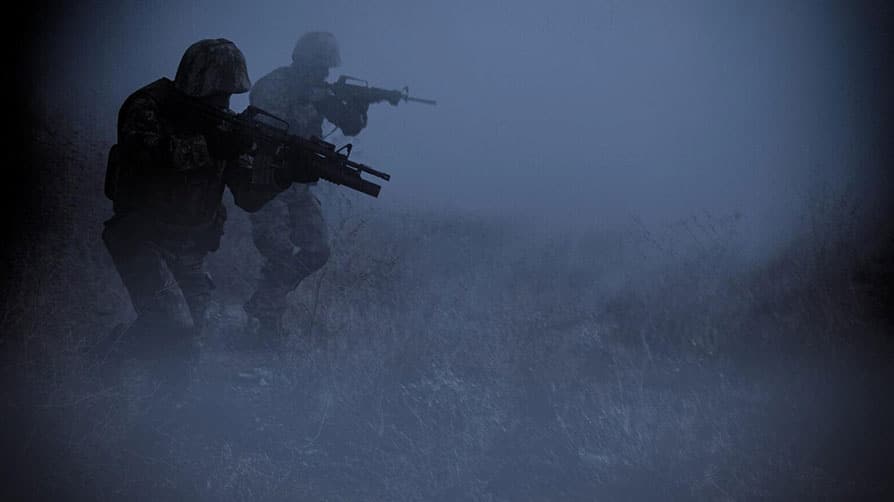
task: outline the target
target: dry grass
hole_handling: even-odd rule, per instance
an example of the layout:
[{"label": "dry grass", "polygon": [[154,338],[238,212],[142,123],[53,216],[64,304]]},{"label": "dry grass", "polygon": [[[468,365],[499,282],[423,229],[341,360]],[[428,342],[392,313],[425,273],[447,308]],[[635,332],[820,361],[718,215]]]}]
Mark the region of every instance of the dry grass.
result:
[{"label": "dry grass", "polygon": [[[218,283],[218,299],[201,364],[179,409],[135,366],[123,384],[104,379],[82,349],[129,314],[124,294],[98,239],[98,228],[107,207],[94,190],[96,171],[58,190],[53,208],[74,207],[65,223],[48,228],[22,260],[17,293],[3,297],[2,327],[8,334],[4,369],[10,451],[19,458],[20,494],[56,497],[80,493],[98,499],[295,500],[380,500],[803,499],[854,496],[879,497],[890,489],[876,454],[891,442],[883,424],[892,414],[869,393],[889,381],[887,326],[874,315],[883,287],[858,278],[879,260],[865,254],[846,204],[811,209],[815,229],[756,268],[736,248],[739,216],[700,215],[656,229],[634,221],[622,228],[586,228],[574,232],[532,231],[524,226],[470,215],[383,210],[335,190],[323,190],[333,237],[333,260],[292,294],[289,316],[292,337],[282,351],[238,353],[224,349],[239,334],[240,310],[259,265],[243,215],[233,214],[222,249],[208,263]],[[75,171],[99,158],[103,142],[73,155],[74,143],[48,143],[37,161]],[[830,452],[846,442],[846,462]]]}]

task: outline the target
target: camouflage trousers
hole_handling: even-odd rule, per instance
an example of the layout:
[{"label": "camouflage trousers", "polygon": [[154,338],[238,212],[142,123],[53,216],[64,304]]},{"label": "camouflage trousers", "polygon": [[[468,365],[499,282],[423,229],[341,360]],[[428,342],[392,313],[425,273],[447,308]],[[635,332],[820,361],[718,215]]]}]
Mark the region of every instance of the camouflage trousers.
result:
[{"label": "camouflage trousers", "polygon": [[[117,215],[105,223],[103,239],[130,297],[137,319],[131,327],[131,331],[151,333],[139,336],[155,338],[184,338],[184,335],[194,334],[202,328],[213,287],[210,276],[204,271],[205,258],[211,249],[206,239],[207,229],[192,231],[185,229],[175,232],[137,214]],[[189,309],[189,316],[184,315],[181,297]],[[155,343],[145,339],[144,343]]]},{"label": "camouflage trousers", "polygon": [[279,323],[287,306],[286,297],[305,278],[322,267],[329,260],[330,252],[327,228],[323,217],[320,203],[307,185],[296,185],[282,193],[251,216],[253,242],[264,259],[256,290],[245,306],[246,312],[260,321],[263,329],[279,330]]}]

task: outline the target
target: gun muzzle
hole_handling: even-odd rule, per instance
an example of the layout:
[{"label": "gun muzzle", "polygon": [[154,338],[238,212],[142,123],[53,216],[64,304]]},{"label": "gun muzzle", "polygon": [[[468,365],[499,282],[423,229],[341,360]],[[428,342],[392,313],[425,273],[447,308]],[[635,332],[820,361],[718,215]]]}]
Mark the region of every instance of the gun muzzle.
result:
[{"label": "gun muzzle", "polygon": [[435,105],[437,104],[435,100],[431,100],[406,96],[405,95],[404,100],[408,102],[416,102],[431,105]]}]

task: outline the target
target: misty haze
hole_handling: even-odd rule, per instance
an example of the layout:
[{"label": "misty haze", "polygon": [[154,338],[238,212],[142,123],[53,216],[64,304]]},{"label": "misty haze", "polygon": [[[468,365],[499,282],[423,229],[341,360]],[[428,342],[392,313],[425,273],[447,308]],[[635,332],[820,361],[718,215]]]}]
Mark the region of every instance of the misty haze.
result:
[{"label": "misty haze", "polygon": [[[656,1],[251,2],[75,2],[38,11],[22,66],[29,190],[8,192],[26,200],[8,251],[0,320],[7,424],[4,442],[16,482],[6,481],[10,492],[26,498],[114,500],[740,500],[884,499],[891,490],[892,409],[883,392],[892,379],[891,314],[890,87],[891,8],[882,2]],[[227,38],[242,50],[252,84],[290,60],[298,36],[317,29],[334,33],[342,58],[327,79],[347,75],[438,103],[371,104],[367,127],[354,138],[335,130],[325,141],[354,145],[351,158],[391,174],[376,199],[322,180],[311,189],[322,205],[332,256],[288,296],[284,345],[277,350],[240,349],[246,319],[243,310],[264,262],[252,242],[250,217],[225,194],[228,216],[220,248],[206,259],[216,287],[200,340],[201,354],[184,398],[176,403],[162,396],[140,364],[129,364],[120,380],[110,379],[90,348],[136,314],[99,234],[113,212],[102,186],[121,104],[135,90],[161,77],[173,78],[185,49],[202,38]],[[229,106],[238,113],[249,105],[248,93],[234,95]]]}]

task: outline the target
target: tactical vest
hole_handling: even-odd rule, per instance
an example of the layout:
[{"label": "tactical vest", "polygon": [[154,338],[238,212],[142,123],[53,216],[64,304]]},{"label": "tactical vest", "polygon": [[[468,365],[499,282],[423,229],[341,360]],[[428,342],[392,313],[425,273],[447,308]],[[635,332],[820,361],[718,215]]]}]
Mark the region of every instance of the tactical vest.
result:
[{"label": "tactical vest", "polygon": [[[161,223],[185,228],[213,226],[220,216],[225,185],[224,176],[226,162],[212,158],[208,152],[206,137],[188,124],[180,123],[172,93],[178,92],[169,79],[162,78],[134,92],[121,107],[118,118],[118,143],[109,151],[105,182],[105,195],[114,202],[115,213],[139,211]],[[123,140],[127,131],[121,129],[125,114],[139,97],[150,99],[157,107],[161,143],[158,149],[161,155],[152,155],[150,148],[126,147]]]}]

